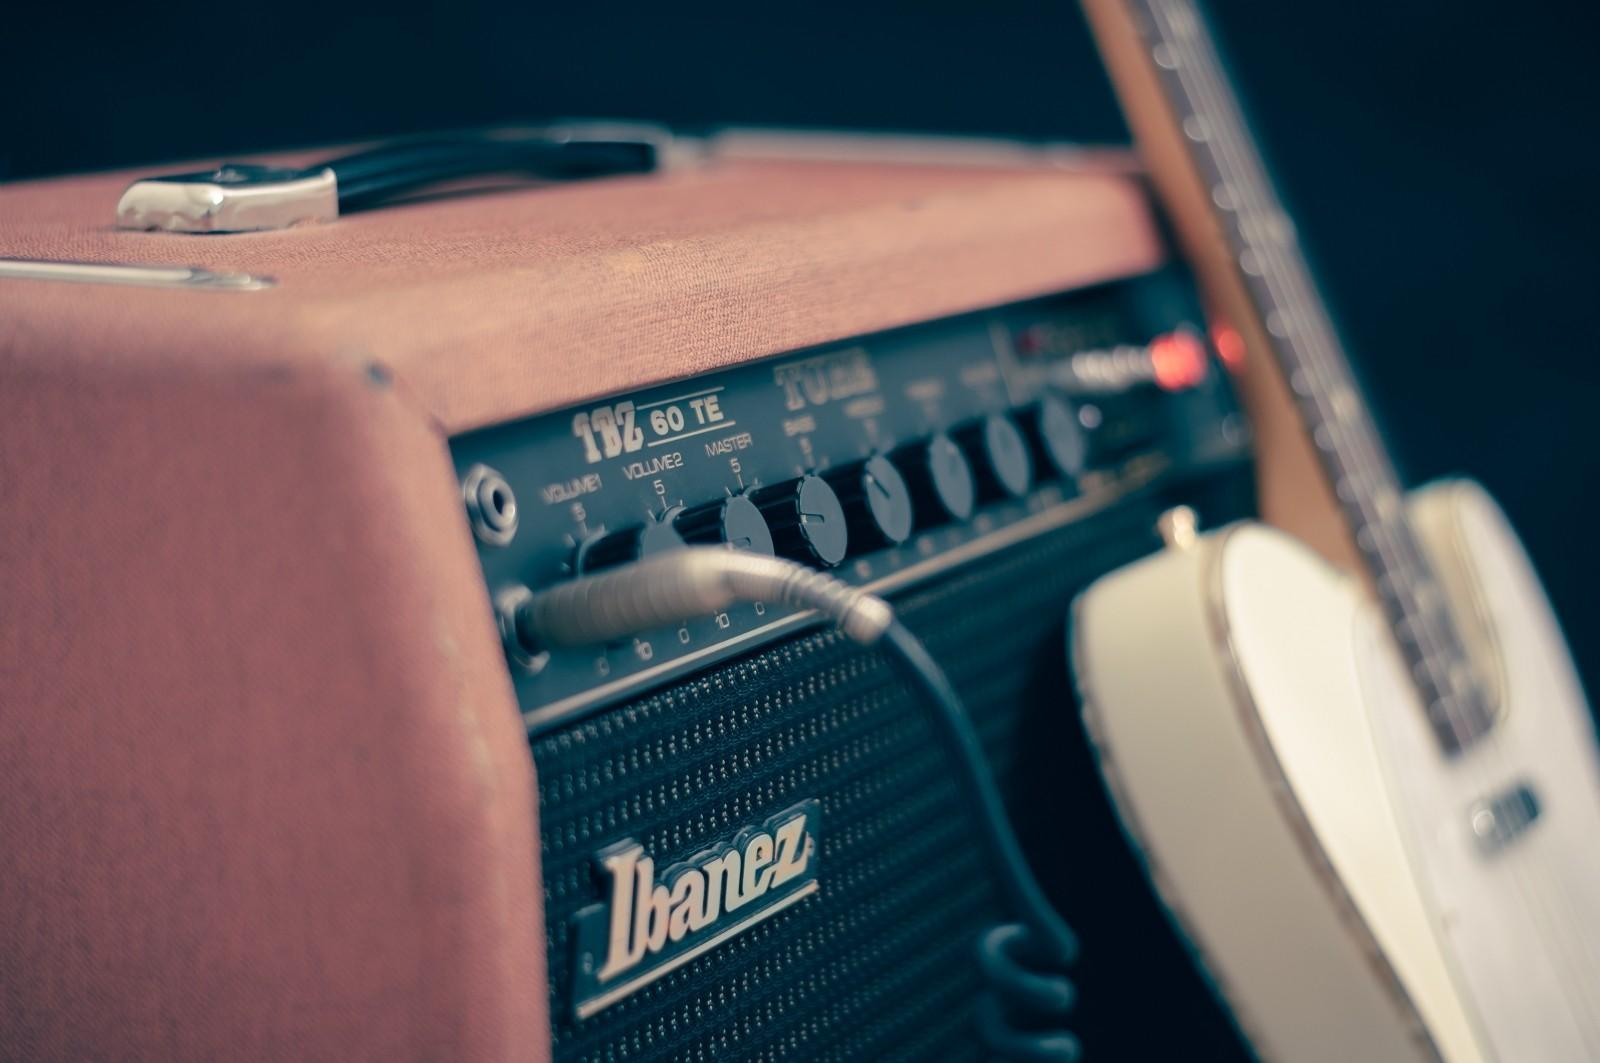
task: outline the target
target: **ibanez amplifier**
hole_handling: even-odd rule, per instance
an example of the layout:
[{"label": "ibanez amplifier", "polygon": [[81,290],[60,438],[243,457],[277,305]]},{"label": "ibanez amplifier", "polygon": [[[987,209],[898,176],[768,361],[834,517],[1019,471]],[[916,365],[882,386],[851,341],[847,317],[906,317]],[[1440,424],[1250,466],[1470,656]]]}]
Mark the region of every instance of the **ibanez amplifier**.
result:
[{"label": "ibanez amplifier", "polygon": [[0,286],[0,435],[9,520],[0,565],[3,782],[13,868],[0,882],[0,1021],[23,1054],[190,1058],[979,1059],[980,935],[1008,918],[1006,888],[917,690],[886,659],[780,599],[743,601],[597,645],[544,640],[522,620],[535,595],[702,545],[784,558],[888,599],[958,688],[1036,872],[1084,942],[1076,1029],[1087,1044],[1134,1012],[1126,989],[1195,988],[1180,949],[1163,931],[1098,926],[1096,891],[1145,890],[1084,761],[1061,645],[1066,605],[1089,581],[1156,548],[1157,515],[1182,500],[1219,519],[1249,511],[1248,435],[1187,276],[1166,257],[1139,185],[1114,169],[719,159],[663,173],[421,201],[280,232],[198,238],[114,230],[106,222],[126,177],[94,177],[0,189],[0,254],[36,264]]}]

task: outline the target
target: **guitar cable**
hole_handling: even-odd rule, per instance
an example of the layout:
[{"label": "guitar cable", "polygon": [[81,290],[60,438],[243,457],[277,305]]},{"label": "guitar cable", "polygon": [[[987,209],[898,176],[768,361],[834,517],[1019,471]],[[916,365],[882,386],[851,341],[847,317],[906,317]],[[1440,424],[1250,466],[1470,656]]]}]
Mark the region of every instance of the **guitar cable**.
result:
[{"label": "guitar cable", "polygon": [[977,959],[986,989],[978,1003],[978,1032],[995,1057],[1020,1063],[1072,1063],[1082,1057],[1080,1041],[1062,1025],[1075,1003],[1076,989],[1065,972],[1079,954],[1076,936],[1050,904],[1026,862],[979,741],[958,693],[919,639],[896,618],[888,602],[828,575],[783,559],[716,547],[689,547],[536,592],[517,594],[502,609],[501,628],[514,653],[531,657],[551,646],[577,646],[611,642],[681,621],[685,616],[710,615],[737,603],[764,602],[817,611],[859,646],[882,649],[922,696],[930,723],[958,767],[958,778],[977,820],[990,863],[999,871],[1007,904],[1021,918],[989,928],[977,941]]}]

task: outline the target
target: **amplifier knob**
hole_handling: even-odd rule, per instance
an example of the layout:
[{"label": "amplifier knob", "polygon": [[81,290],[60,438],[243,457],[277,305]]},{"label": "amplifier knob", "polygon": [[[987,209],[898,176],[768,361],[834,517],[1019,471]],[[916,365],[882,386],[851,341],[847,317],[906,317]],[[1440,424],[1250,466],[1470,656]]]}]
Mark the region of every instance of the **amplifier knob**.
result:
[{"label": "amplifier knob", "polygon": [[889,456],[909,487],[916,526],[923,528],[933,527],[953,519],[964,520],[971,516],[975,503],[975,488],[972,469],[966,457],[948,435],[939,432],[924,442],[908,444],[896,450]]},{"label": "amplifier knob", "polygon": [[676,530],[687,543],[712,545],[723,544],[761,554],[775,554],[773,538],[765,518],[755,503],[744,493],[685,510],[673,522]]},{"label": "amplifier knob", "polygon": [[1065,401],[1054,396],[1046,396],[1037,403],[1021,411],[1018,416],[1035,456],[1034,464],[1041,476],[1059,475],[1071,480],[1082,474],[1088,466],[1090,447],[1089,436],[1072,407]]},{"label": "amplifier knob", "polygon": [[1031,486],[1033,478],[1033,465],[1027,442],[1013,421],[1008,416],[996,414],[976,419],[956,427],[950,434],[969,459],[974,473],[979,501],[989,501],[1025,495]]},{"label": "amplifier knob", "polygon": [[843,508],[849,533],[850,552],[858,554],[903,543],[912,533],[913,505],[910,488],[892,461],[881,455],[875,455],[863,461],[850,463],[824,473],[824,478],[833,488]]},{"label": "amplifier knob", "polygon": [[808,474],[783,483],[755,489],[750,495],[765,518],[778,553],[788,558],[823,567],[835,566],[846,556],[849,538],[845,511],[837,494],[826,481],[815,475]]},{"label": "amplifier knob", "polygon": [[586,539],[578,545],[575,558],[575,569],[580,574],[589,574],[600,570],[635,561],[684,546],[684,540],[672,523],[681,509],[668,510],[659,520],[653,519],[609,533],[603,532]]}]

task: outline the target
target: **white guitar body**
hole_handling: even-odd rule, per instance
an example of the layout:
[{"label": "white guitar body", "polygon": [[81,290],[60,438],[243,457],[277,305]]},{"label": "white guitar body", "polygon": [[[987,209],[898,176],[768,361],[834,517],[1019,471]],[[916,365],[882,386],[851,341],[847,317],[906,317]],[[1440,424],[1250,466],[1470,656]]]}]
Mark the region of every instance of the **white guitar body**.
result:
[{"label": "white guitar body", "polygon": [[[1262,1058],[1287,1061],[1492,1060],[1508,1063],[1600,1060],[1600,766],[1589,712],[1547,601],[1521,548],[1494,502],[1468,482],[1449,482],[1416,494],[1410,519],[1480,667],[1497,681],[1501,716],[1492,731],[1455,758],[1441,752],[1381,620],[1361,589],[1289,537],[1260,525],[1237,525],[1117,571],[1088,589],[1075,606],[1072,650],[1087,721],[1120,814],[1179,928]],[[1515,798],[1524,785],[1537,798],[1537,813]]]}]

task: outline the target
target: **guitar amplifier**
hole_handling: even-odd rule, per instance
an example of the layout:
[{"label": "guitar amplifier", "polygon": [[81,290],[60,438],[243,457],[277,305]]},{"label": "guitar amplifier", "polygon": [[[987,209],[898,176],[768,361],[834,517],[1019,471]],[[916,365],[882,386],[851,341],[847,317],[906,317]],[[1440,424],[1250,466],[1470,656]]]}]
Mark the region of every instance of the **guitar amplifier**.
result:
[{"label": "guitar amplifier", "polygon": [[[881,659],[787,608],[755,602],[598,648],[541,648],[518,636],[512,605],[529,592],[695,542],[788,555],[889,597],[959,686],[1038,867],[1085,939],[1083,1027],[1109,1026],[1116,992],[1141,978],[1094,918],[1102,867],[1077,855],[1114,831],[1061,746],[1073,712],[1060,646],[1066,603],[1092,578],[1154,549],[1156,516],[1180,498],[1222,517],[1249,506],[1244,433],[1185,276],[1168,262],[1140,187],[1115,171],[741,160],[672,173],[421,201],[282,233],[200,237],[118,232],[107,223],[126,174],[0,188],[0,451],[5,508],[0,566],[0,790],[8,867],[0,886],[0,1050],[24,1058],[976,1059],[977,935],[1006,917],[998,880],[916,696]],[[1156,934],[1137,956],[1190,978],[1174,944]]]}]

